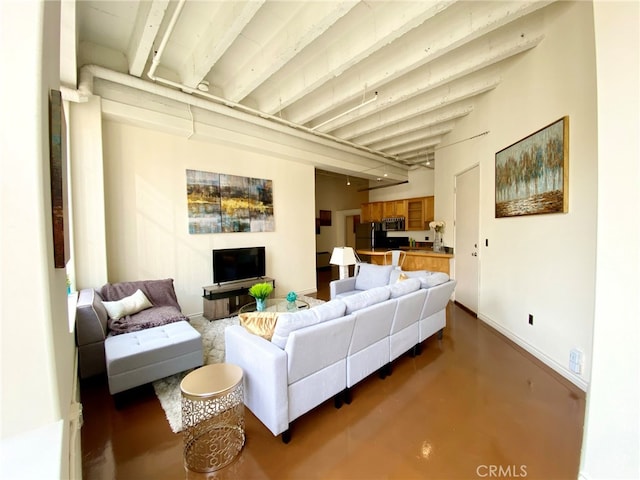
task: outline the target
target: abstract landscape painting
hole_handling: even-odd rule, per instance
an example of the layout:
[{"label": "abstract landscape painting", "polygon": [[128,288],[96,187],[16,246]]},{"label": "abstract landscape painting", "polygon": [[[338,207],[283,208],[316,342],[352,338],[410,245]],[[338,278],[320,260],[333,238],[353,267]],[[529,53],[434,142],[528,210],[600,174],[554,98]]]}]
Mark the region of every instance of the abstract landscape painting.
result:
[{"label": "abstract landscape painting", "polygon": [[569,117],[564,117],[495,154],[495,218],[548,213],[568,212],[568,167]]},{"label": "abstract landscape painting", "polygon": [[267,232],[275,230],[273,210],[273,189],[271,180],[261,179],[193,170],[187,170],[187,191],[189,226],[189,233],[197,234],[202,233],[255,232]]}]

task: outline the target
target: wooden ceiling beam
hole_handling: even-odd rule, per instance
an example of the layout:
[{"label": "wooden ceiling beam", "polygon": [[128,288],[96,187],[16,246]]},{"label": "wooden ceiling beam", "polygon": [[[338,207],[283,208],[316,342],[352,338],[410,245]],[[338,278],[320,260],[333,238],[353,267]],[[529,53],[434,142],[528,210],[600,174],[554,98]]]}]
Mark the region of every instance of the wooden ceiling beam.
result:
[{"label": "wooden ceiling beam", "polygon": [[473,105],[468,105],[449,107],[438,111],[425,114],[407,121],[402,121],[381,129],[351,140],[354,144],[367,145],[396,136],[410,133],[422,129],[450,121],[467,115],[473,111]]},{"label": "wooden ceiling beam", "polygon": [[[361,99],[365,84],[369,92],[378,91],[382,98],[387,98],[386,89],[396,80],[464,46],[478,48],[486,63],[490,64],[490,58],[497,57],[489,48],[499,48],[501,43],[506,41],[512,46],[518,42],[529,46],[531,35],[535,35],[538,22],[532,25],[516,23],[522,32],[511,28],[500,30],[506,25],[544,6],[547,2],[535,1],[507,2],[467,2],[463,5],[457,5],[445,11],[431,22],[427,22],[405,34],[402,38],[363,60],[354,67],[340,76],[313,91],[309,88],[310,84],[296,87],[293,83],[299,76],[308,79],[306,69],[292,76],[289,92],[297,92],[306,99],[298,105],[287,106],[287,101],[282,102],[283,107],[287,107],[281,114],[295,123],[304,124],[315,118],[320,123],[320,116],[336,114],[336,106],[348,105]],[[456,78],[443,67],[442,78]],[[370,111],[376,105],[372,104],[364,112]],[[432,88],[438,84],[431,82]],[[292,98],[296,93],[288,93]]]},{"label": "wooden ceiling beam", "polygon": [[216,63],[235,41],[262,6],[265,0],[252,0],[240,2],[221,2],[216,9],[212,9],[212,16],[208,27],[202,30],[200,39],[193,50],[187,55],[178,71],[180,77],[183,84],[195,88],[209,73]]},{"label": "wooden ceiling beam", "polygon": [[395,136],[389,139],[367,145],[371,148],[375,148],[376,150],[385,151],[411,143],[415,141],[444,136],[452,131],[455,125],[455,121],[449,121],[427,128],[418,130],[402,135]]},{"label": "wooden ceiling beam", "polygon": [[[243,36],[251,37],[253,47],[253,54],[248,55],[246,59],[233,58],[238,72],[222,87],[224,97],[232,101],[239,102],[289,62],[305,48],[328,30],[336,22],[357,5],[356,0],[342,2],[310,2],[306,4],[299,4],[299,8],[291,18],[280,28],[274,34],[272,24],[260,25],[260,31],[251,32],[247,31],[243,32]],[[282,2],[273,4],[275,8],[290,10],[295,7],[295,3]]]},{"label": "wooden ceiling beam", "polygon": [[331,131],[333,135],[342,138],[353,138],[361,136],[400,121],[412,119],[419,116],[476,96],[496,88],[500,81],[499,76],[489,79],[482,79],[476,82],[454,83],[449,86],[432,91],[428,91],[420,96],[407,98],[401,103],[396,103],[391,107],[377,112],[361,120]]},{"label": "wooden ceiling beam", "polygon": [[152,2],[140,2],[133,31],[131,35],[127,49],[127,57],[129,65],[129,74],[138,77],[142,76],[145,66],[153,48],[153,44],[163,20],[170,0],[153,0]]},{"label": "wooden ceiling beam", "polygon": [[[398,14],[398,5],[393,2],[360,2],[343,21],[336,24],[329,35],[322,37],[310,47],[303,58],[296,58],[283,69],[268,83],[256,90],[252,96],[262,111],[273,114],[292,104],[344,72],[450,6],[455,2],[449,0],[434,2],[408,2],[402,6],[401,14]],[[359,94],[363,85],[360,81]]]}]

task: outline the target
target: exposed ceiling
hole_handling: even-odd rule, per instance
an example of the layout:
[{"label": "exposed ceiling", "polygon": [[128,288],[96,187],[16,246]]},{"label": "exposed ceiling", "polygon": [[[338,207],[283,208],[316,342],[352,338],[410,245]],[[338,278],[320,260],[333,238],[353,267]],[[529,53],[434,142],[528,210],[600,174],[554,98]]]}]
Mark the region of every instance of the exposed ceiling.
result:
[{"label": "exposed ceiling", "polygon": [[198,1],[189,0],[103,1],[77,1],[77,66],[93,64],[175,89],[203,99],[367,152],[391,165],[406,170],[428,166],[446,134],[453,132],[459,119],[471,113],[481,95],[500,86],[505,61],[537,46],[544,34],[540,13],[551,1],[272,1],[268,0]]}]

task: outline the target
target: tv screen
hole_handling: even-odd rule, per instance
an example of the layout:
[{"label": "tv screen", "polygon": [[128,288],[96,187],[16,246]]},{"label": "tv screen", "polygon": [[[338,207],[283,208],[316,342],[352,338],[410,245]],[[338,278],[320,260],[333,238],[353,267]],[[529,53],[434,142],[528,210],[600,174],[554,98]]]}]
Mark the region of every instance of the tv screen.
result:
[{"label": "tv screen", "polygon": [[246,247],[244,248],[234,248],[213,250],[213,282],[217,284],[228,282],[261,277],[265,277],[265,247]]}]

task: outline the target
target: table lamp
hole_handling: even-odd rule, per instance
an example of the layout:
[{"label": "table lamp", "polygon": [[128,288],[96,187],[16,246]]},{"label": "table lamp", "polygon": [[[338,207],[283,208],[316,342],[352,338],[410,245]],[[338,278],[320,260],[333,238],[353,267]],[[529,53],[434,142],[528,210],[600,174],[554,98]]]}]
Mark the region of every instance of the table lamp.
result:
[{"label": "table lamp", "polygon": [[349,274],[349,265],[355,265],[357,261],[355,253],[352,247],[334,247],[331,258],[329,263],[333,265],[337,265],[339,267],[339,271],[340,279],[348,278]]}]

